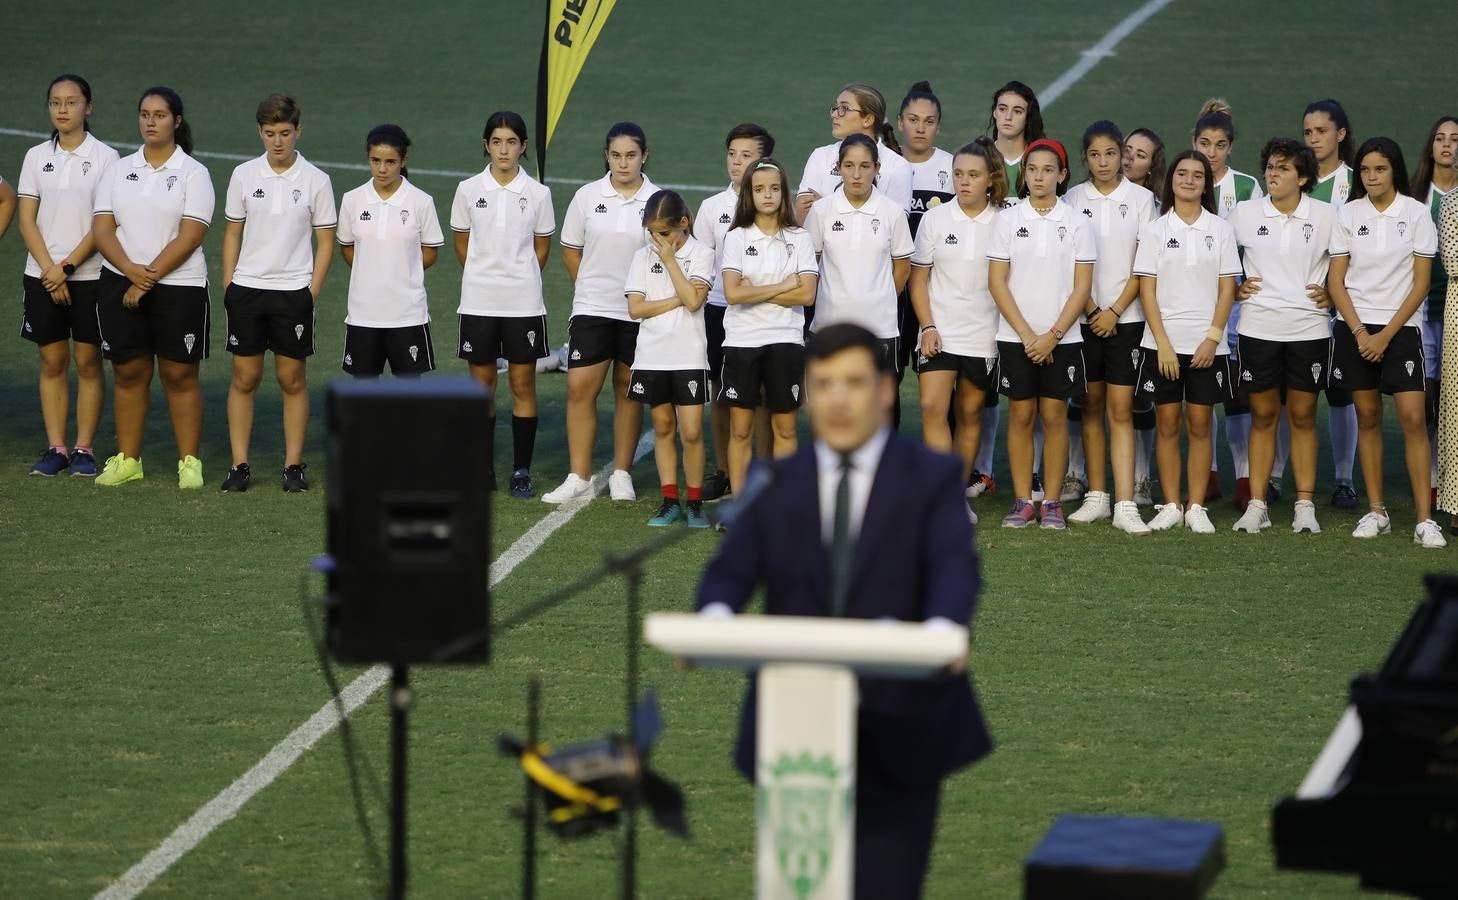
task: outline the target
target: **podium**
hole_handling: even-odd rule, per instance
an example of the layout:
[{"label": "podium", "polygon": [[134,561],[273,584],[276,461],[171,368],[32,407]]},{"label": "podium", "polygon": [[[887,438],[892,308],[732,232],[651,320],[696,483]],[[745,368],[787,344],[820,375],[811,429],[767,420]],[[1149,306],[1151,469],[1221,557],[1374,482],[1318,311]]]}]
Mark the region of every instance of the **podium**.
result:
[{"label": "podium", "polygon": [[663,651],[701,667],[757,670],[758,689],[756,767],[757,803],[756,896],[762,900],[847,900],[853,896],[856,768],[857,674],[883,678],[924,679],[964,656],[969,643],[966,627],[877,620],[778,616],[713,617],[689,614],[653,613],[645,618],[645,640]]}]

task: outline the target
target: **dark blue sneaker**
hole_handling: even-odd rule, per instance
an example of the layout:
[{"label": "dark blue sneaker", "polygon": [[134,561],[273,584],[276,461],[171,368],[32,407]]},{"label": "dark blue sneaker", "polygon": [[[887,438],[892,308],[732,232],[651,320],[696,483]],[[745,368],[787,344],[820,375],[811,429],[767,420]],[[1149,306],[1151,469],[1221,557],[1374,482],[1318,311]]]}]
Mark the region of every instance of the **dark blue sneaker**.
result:
[{"label": "dark blue sneaker", "polygon": [[70,475],[74,477],[94,477],[99,473],[94,456],[91,452],[77,449],[72,451],[69,460],[69,467]]},{"label": "dark blue sneaker", "polygon": [[303,471],[308,467],[304,462],[299,464],[286,466],[282,471],[282,487],[285,492],[307,492],[310,486]]},{"label": "dark blue sneaker", "polygon": [[1331,499],[1331,507],[1342,509],[1354,509],[1357,505],[1357,496],[1351,483],[1340,480],[1337,484]]},{"label": "dark blue sneaker", "polygon": [[29,474],[33,476],[54,477],[68,467],[69,463],[66,455],[53,448],[47,448],[39,459],[31,468]]},{"label": "dark blue sneaker", "polygon": [[251,480],[251,470],[249,464],[245,462],[231,467],[224,481],[220,486],[220,492],[239,493],[248,491]]},{"label": "dark blue sneaker", "polygon": [[513,498],[522,499],[532,499],[535,495],[534,486],[529,473],[527,469],[520,469],[513,472],[509,486],[510,494]]}]

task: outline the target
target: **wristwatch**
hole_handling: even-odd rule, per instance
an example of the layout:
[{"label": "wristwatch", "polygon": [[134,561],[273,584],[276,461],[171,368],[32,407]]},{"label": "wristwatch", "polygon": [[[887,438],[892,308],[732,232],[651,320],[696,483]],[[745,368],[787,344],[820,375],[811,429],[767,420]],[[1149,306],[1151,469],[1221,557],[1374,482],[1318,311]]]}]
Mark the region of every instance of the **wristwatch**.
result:
[{"label": "wristwatch", "polygon": [[76,270],[76,266],[67,259],[62,259],[61,266],[65,275],[69,277],[74,274]]},{"label": "wristwatch", "polygon": [[1050,330],[1056,340],[1060,341],[1065,336],[1065,332],[1054,325]]}]

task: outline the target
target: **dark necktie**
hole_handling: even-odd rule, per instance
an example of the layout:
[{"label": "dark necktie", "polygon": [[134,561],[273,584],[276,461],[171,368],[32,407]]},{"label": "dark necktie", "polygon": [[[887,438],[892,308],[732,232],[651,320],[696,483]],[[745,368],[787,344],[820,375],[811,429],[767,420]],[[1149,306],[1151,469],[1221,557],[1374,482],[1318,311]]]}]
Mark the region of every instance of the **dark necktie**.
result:
[{"label": "dark necktie", "polygon": [[839,482],[836,489],[830,559],[831,579],[831,615],[842,618],[846,612],[847,597],[850,581],[853,549],[850,531],[850,476],[852,469],[850,456],[844,453],[841,457]]}]

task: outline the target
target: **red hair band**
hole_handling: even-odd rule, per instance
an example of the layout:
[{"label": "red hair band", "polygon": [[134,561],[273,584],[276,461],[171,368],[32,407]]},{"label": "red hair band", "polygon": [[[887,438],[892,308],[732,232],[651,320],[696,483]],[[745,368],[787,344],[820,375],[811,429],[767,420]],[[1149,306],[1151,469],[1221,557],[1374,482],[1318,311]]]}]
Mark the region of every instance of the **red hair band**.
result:
[{"label": "red hair band", "polygon": [[1050,150],[1056,154],[1060,160],[1062,169],[1068,169],[1068,161],[1066,151],[1062,144],[1055,140],[1046,138],[1041,138],[1027,145],[1022,158],[1026,159],[1035,150],[1043,149]]}]

